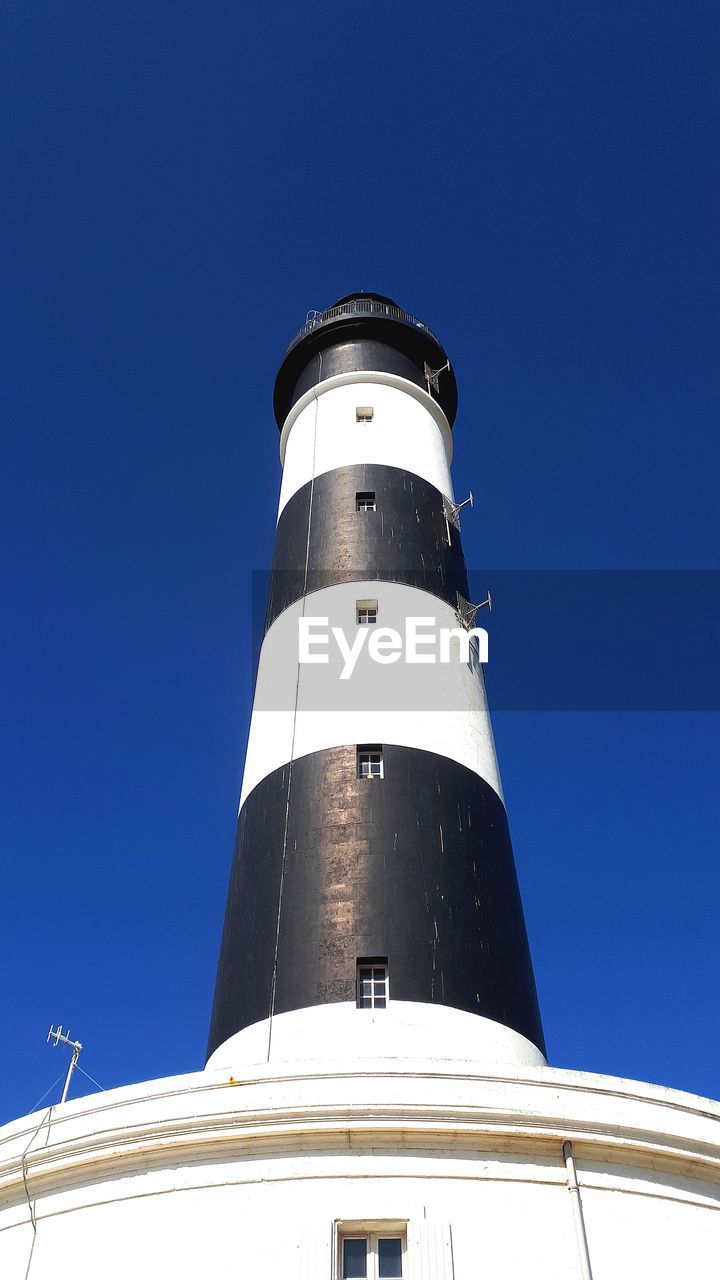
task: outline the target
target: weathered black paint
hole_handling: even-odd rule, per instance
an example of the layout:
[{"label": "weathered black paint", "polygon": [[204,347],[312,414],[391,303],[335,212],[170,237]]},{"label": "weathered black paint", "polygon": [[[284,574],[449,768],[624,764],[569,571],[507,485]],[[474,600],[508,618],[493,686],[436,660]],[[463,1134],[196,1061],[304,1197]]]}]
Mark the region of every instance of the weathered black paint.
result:
[{"label": "weathered black paint", "polygon": [[[292,406],[310,387],[338,374],[371,370],[399,375],[427,389],[424,373],[425,362],[433,369],[443,368],[448,358],[438,339],[426,329],[392,316],[352,314],[352,297],[380,299],[380,295],[349,295],[341,301],[347,304],[347,314],[323,322],[290,347],[280,367],[275,383],[274,404],[275,417],[281,430]],[[457,385],[452,367],[440,374],[439,390],[430,392],[441,406],[452,426],[457,410]],[[391,299],[384,299],[393,307]]]},{"label": "weathered black paint", "polygon": [[468,768],[435,753],[385,744],[383,779],[357,779],[355,745],[344,745],[303,757],[267,776],[249,795],[240,813],[207,1055],[235,1032],[270,1015],[278,937],[274,1013],[354,999],[356,958],[387,954],[393,999],[438,1003],[489,1017],[523,1034],[544,1052],[544,1041],[520,897],[504,805],[491,787]]},{"label": "weathered black paint", "polygon": [[[455,606],[458,592],[468,598],[466,568],[458,531],[450,524],[450,543],[443,505],[443,495],[430,483],[411,472],[384,466],[362,464],[340,468],[321,475],[295,493],[283,510],[277,526],[266,626],[270,625],[283,609],[306,594],[340,582],[375,580],[399,582],[424,589]],[[356,493],[374,491],[377,510],[365,512],[356,511]]]},{"label": "weathered black paint", "polygon": [[353,340],[345,339],[325,348],[320,352],[310,355],[293,388],[291,401],[287,411],[311,387],[339,374],[362,371],[378,371],[400,376],[427,390],[427,385],[423,375],[424,367],[389,343],[368,338]]}]

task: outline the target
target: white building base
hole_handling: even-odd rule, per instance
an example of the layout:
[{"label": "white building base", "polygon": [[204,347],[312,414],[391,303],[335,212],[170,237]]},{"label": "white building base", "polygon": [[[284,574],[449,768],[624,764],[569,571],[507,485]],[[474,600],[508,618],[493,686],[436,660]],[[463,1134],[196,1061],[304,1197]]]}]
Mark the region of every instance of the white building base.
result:
[{"label": "white building base", "polygon": [[[338,1223],[404,1223],[407,1238],[406,1275],[415,1280],[583,1280],[563,1143],[571,1140],[593,1280],[717,1280],[720,1262],[720,1104],[664,1088],[532,1064],[494,1065],[458,1056],[450,1030],[417,1056],[356,1056],[357,1040],[338,1041],[333,1059],[292,1058],[293,1027],[277,1018],[270,1063],[248,1063],[227,1042],[206,1071],[115,1090],[34,1113],[0,1129],[0,1275],[3,1280],[57,1280],[59,1263],[78,1280],[121,1280],[133,1277],[335,1280]],[[253,1057],[248,1031],[234,1040],[247,1057]]]}]

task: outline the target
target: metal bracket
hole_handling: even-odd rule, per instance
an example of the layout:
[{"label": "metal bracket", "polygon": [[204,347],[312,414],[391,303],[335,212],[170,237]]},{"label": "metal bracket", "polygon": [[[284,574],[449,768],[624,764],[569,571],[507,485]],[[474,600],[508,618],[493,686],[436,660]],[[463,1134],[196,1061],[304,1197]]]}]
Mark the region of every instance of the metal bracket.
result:
[{"label": "metal bracket", "polygon": [[484,607],[488,607],[489,611],[492,611],[492,599],[489,590],[487,598],[478,604],[474,604],[468,601],[458,592],[456,594],[456,616],[460,624],[467,630],[471,630],[475,624],[476,616],[480,609]]},{"label": "metal bracket", "polygon": [[469,497],[459,504],[452,503],[447,497],[443,497],[443,510],[446,521],[460,531],[461,527],[459,514],[463,507],[469,504],[472,508],[474,504],[472,491],[470,492]]},{"label": "metal bracket", "polygon": [[428,394],[433,388],[439,395],[439,377],[442,372],[450,369],[450,361],[448,360],[445,365],[438,369],[433,369],[424,361],[424,374],[428,387]]}]

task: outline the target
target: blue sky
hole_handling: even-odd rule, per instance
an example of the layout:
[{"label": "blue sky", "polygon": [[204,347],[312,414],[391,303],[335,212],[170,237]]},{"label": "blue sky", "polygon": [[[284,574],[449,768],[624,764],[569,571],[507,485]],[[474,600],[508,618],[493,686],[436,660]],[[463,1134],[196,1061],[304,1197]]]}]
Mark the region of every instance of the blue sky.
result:
[{"label": "blue sky", "polygon": [[[9,0],[2,11],[3,87],[2,477],[3,689],[2,793],[4,1027],[0,1119],[27,1111],[65,1066],[64,1052],[43,1043],[50,1021],[68,1023],[86,1046],[80,1063],[106,1087],[202,1066],[251,699],[251,573],[270,562],[279,471],[271,385],[284,346],[307,313],[358,287],[390,294],[441,333],[461,387],[453,471],[459,496],[473,488],[477,507],[464,521],[465,555],[476,570],[718,569],[717,210],[713,187],[716,17],[709,3],[494,0],[490,3],[251,4]],[[500,711],[495,728],[550,1055],[553,1064],[624,1075],[717,1095],[718,714],[667,711],[660,690],[655,712]],[[683,666],[683,615],[671,598],[656,620],[670,672]]]}]

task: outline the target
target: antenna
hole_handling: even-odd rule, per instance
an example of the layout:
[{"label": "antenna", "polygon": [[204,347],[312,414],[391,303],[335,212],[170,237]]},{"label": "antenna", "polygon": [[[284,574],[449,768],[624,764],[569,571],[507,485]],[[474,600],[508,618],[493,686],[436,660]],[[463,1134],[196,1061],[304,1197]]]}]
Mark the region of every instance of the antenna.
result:
[{"label": "antenna", "polygon": [[73,1071],[78,1062],[79,1054],[83,1047],[79,1041],[74,1041],[70,1039],[70,1031],[63,1033],[63,1029],[60,1023],[56,1030],[51,1023],[46,1043],[49,1043],[53,1038],[54,1042],[53,1047],[57,1047],[61,1042],[73,1048],[72,1057],[68,1069],[61,1099],[61,1104],[66,1101],[70,1083]]},{"label": "antenna", "polygon": [[467,505],[474,506],[472,490],[468,497],[462,502],[458,504],[452,503],[446,495],[443,499],[443,513],[445,517],[448,541],[448,545],[451,545],[450,523],[460,532],[460,522],[459,513],[463,507]]},{"label": "antenna", "polygon": [[475,623],[476,615],[482,607],[488,607],[489,611],[492,611],[492,598],[489,590],[486,599],[476,605],[464,599],[458,591],[456,594],[457,599],[456,614],[459,622],[468,630],[472,629]]},{"label": "antenna", "polygon": [[450,361],[448,359],[445,365],[437,369],[433,369],[424,361],[424,374],[428,387],[428,393],[431,394],[431,387],[439,394],[439,377],[442,372],[450,370]]}]

